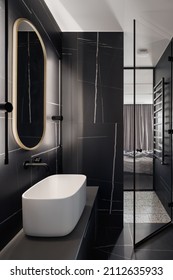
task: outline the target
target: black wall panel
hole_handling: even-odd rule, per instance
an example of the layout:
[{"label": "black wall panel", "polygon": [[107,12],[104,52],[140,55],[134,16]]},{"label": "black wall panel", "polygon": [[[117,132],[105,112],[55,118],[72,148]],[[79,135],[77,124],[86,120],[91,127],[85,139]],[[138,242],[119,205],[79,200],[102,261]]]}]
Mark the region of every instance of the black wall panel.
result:
[{"label": "black wall panel", "polygon": [[87,32],[73,33],[64,32],[62,40],[62,80],[63,114],[64,118],[63,125],[63,173],[82,173],[87,175],[87,182],[89,186],[99,186],[99,198],[98,202],[99,214],[99,228],[122,227],[123,223],[123,33],[107,32]]},{"label": "black wall panel", "polygon": [[171,202],[171,182],[172,174],[171,176],[172,171],[171,155],[171,135],[167,133],[171,126],[171,114],[172,106],[171,102],[172,86],[172,72],[171,67],[172,69],[171,62],[167,60],[169,56],[172,56],[172,41],[168,46],[157,64],[155,68],[155,85],[163,78],[165,79],[164,92],[164,100],[165,98],[164,107],[164,147],[165,163],[163,166],[157,158],[154,161],[154,183],[155,189],[162,203],[170,216],[171,216],[171,208],[168,207],[168,203]]},{"label": "black wall panel", "polygon": [[[62,77],[63,113],[63,173],[83,173],[87,176],[89,186],[99,185],[99,228],[122,227],[123,223],[123,34],[111,32],[102,33],[90,32],[71,33],[63,33]],[[47,57],[47,86],[46,107],[47,111],[46,132],[42,145],[36,151],[26,151],[21,149],[14,140],[12,132],[11,122],[13,115],[9,114],[9,165],[4,165],[4,128],[5,122],[3,113],[0,113],[0,230],[1,249],[21,227],[21,196],[23,192],[36,182],[51,174],[62,172],[61,158],[62,152],[59,141],[59,125],[51,120],[51,115],[57,115],[60,107],[59,100],[59,57],[61,57],[61,33],[45,4],[43,0],[9,0],[9,101],[12,101],[13,88],[12,73],[12,55],[13,25],[16,19],[21,17],[29,19],[36,27],[41,35],[46,47]],[[49,164],[49,170],[39,168],[23,169],[23,161],[32,160],[37,156]],[[3,62],[0,67],[0,100],[4,101],[4,67]],[[0,0],[1,7],[0,11],[1,15],[0,19],[1,27],[1,43],[4,44],[4,1]],[[2,47],[0,55],[2,62],[4,57],[4,51]]]},{"label": "black wall panel", "polygon": [[[13,25],[16,19],[21,18],[26,18],[33,23],[41,35],[45,45],[47,54],[47,67],[46,78],[47,82],[46,91],[46,132],[41,146],[35,150],[31,151],[22,150],[15,142],[12,131],[12,123],[13,114],[9,114],[9,165],[4,165],[4,141],[5,123],[4,114],[0,111],[0,249],[7,243],[22,226],[21,213],[21,196],[24,191],[34,184],[48,175],[61,172],[61,163],[62,153],[59,141],[59,123],[52,122],[51,115],[57,115],[61,104],[59,104],[59,58],[61,55],[61,33],[59,28],[55,22],[43,1],[39,0],[40,1],[9,0],[9,31],[8,29],[9,37],[9,84],[9,101],[12,102],[13,89],[12,72],[12,54],[13,32]],[[5,56],[4,41],[5,32],[4,19],[5,11],[4,4],[5,0],[0,0],[0,24],[1,28],[0,37],[1,46],[0,55],[0,59],[1,63],[0,68],[0,102],[4,102],[5,97],[4,88],[5,75],[4,68],[4,54]],[[32,161],[35,157],[39,157],[48,164],[49,170],[38,167],[25,170],[23,167],[23,163],[27,160]]]}]

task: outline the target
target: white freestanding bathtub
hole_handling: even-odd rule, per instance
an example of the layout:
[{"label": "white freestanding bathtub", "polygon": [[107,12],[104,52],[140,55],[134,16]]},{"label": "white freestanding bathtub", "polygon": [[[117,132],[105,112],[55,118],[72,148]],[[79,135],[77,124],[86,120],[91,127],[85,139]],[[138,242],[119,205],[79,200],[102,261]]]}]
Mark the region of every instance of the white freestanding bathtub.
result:
[{"label": "white freestanding bathtub", "polygon": [[86,202],[86,175],[61,174],[63,175],[53,175],[46,178],[39,182],[23,193],[22,198],[22,207],[23,223],[23,227],[25,234],[33,236],[48,237],[53,237],[64,236],[70,233],[74,229],[80,218],[85,206]]}]

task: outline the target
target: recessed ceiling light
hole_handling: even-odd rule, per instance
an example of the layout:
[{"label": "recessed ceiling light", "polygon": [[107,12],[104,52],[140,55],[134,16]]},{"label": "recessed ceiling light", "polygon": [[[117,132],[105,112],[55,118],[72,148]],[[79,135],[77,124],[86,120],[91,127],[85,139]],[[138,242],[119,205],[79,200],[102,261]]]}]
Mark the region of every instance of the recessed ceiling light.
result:
[{"label": "recessed ceiling light", "polygon": [[148,49],[144,48],[141,48],[137,50],[137,54],[141,56],[148,56],[149,52]]}]

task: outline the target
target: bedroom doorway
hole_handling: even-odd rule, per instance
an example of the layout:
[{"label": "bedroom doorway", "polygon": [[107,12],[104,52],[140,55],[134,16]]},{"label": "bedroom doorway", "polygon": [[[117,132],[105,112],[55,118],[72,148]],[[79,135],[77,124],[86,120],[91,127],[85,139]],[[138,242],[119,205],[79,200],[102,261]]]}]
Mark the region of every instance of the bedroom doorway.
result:
[{"label": "bedroom doorway", "polygon": [[124,120],[124,190],[128,191],[132,191],[134,187],[133,184],[134,162],[134,132],[135,134],[135,139],[136,147],[135,151],[136,171],[135,169],[136,177],[136,189],[142,191],[153,191],[153,72],[153,68],[140,68],[136,70],[136,88],[137,92],[136,96],[135,113],[135,132],[134,129],[134,109],[133,86],[133,68],[128,68],[124,69],[124,110],[123,114]]},{"label": "bedroom doorway", "polygon": [[[147,196],[148,198],[153,190],[153,68],[144,68],[136,69],[136,83],[137,95],[135,107],[135,133],[134,132],[134,114],[133,81],[133,68],[128,68],[124,69],[124,113],[123,111],[124,119],[124,222],[133,222],[133,200],[134,178],[134,156],[135,154],[135,170],[136,190],[138,190],[138,197],[139,201],[148,201]],[[148,214],[140,212],[142,213],[138,216],[141,223],[147,220]],[[135,134],[135,138],[136,148],[134,154],[134,134]]]},{"label": "bedroom doorway", "polygon": [[[135,161],[135,173],[136,195],[138,198],[138,208],[135,209],[138,214],[138,220],[140,223],[149,222],[150,215],[149,210],[151,202],[149,198],[154,197],[153,174],[153,75],[154,69],[150,67],[148,69],[147,67],[136,69],[136,104],[134,109],[133,87],[133,73],[134,69],[129,67],[129,68],[124,69],[124,113],[123,111],[124,119],[124,223],[133,223],[134,215],[133,207],[134,201],[133,202],[134,179],[134,159]],[[135,137],[136,148],[134,154],[134,133]],[[135,132],[134,129],[134,110],[135,108]],[[141,207],[144,203],[146,207]]]}]

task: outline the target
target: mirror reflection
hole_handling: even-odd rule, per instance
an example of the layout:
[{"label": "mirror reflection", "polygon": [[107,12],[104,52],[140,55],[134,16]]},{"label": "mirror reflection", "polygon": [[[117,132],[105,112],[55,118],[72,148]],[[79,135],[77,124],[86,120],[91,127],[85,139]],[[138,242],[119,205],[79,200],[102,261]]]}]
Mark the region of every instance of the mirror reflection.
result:
[{"label": "mirror reflection", "polygon": [[23,19],[20,19],[15,22],[14,28],[13,65],[13,78],[14,82],[13,84],[14,88],[13,97],[14,112],[13,121],[13,130],[16,141],[21,147],[28,150],[37,148],[43,138],[45,127],[45,69],[46,51],[42,40],[36,28],[27,20]]}]

